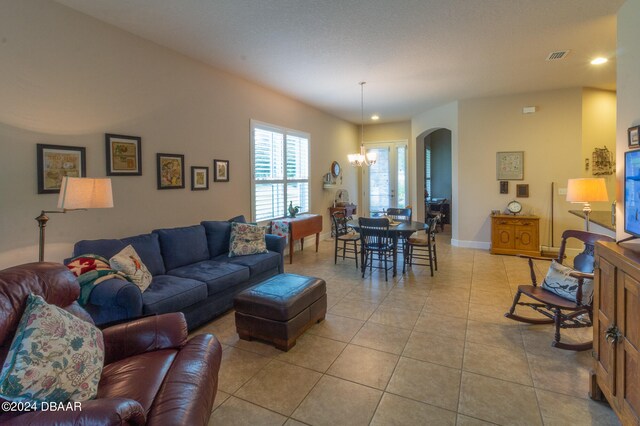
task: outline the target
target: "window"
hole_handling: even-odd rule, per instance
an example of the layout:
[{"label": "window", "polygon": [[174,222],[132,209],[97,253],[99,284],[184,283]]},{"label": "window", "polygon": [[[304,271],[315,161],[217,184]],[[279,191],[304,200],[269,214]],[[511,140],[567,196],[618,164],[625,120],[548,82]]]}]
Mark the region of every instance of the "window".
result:
[{"label": "window", "polygon": [[431,197],[431,149],[430,147],[426,147],[425,152],[425,190],[428,195],[428,197]]},{"label": "window", "polygon": [[300,207],[300,212],[309,212],[309,134],[253,121],[251,122],[253,175],[252,182],[252,213],[254,221],[263,221],[276,218],[284,217],[289,203]]}]

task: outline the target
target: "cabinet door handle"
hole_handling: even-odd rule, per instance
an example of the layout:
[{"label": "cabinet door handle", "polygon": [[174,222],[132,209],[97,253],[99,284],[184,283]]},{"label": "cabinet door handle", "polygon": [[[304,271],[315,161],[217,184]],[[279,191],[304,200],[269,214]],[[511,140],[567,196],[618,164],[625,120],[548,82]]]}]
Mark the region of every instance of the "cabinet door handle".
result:
[{"label": "cabinet door handle", "polygon": [[605,337],[606,341],[613,345],[614,343],[618,343],[622,339],[623,335],[622,334],[619,330],[616,325],[611,325],[606,329],[605,333]]}]

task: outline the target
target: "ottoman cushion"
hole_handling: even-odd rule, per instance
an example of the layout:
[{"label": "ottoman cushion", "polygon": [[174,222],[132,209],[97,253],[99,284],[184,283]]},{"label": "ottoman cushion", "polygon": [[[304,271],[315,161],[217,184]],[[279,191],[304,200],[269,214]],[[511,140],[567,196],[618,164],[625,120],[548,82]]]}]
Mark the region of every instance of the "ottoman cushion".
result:
[{"label": "ottoman cushion", "polygon": [[326,294],[326,285],[324,280],[317,278],[292,274],[279,274],[257,285],[238,294],[234,300],[234,307],[237,312],[277,321],[287,321],[294,317]]}]

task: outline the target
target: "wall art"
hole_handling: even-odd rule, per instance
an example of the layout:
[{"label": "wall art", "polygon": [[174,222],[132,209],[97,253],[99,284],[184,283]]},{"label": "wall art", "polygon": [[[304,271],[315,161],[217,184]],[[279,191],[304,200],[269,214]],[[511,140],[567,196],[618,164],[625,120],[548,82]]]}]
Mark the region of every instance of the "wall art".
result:
[{"label": "wall art", "polygon": [[138,176],[142,175],[141,154],[141,137],[112,134],[105,134],[106,162],[106,176]]},{"label": "wall art", "polygon": [[516,151],[514,152],[497,152],[496,159],[496,168],[497,180],[524,180],[524,151]]},{"label": "wall art", "polygon": [[209,168],[205,166],[191,166],[191,190],[209,190]]},{"label": "wall art", "polygon": [[37,182],[39,194],[52,193],[59,193],[61,185],[62,178],[66,176],[73,177],[86,177],[86,151],[85,147],[80,147],[56,145],[37,144]]},{"label": "wall art", "polygon": [[178,154],[157,153],[157,189],[177,189],[185,187],[184,178],[184,155]]},{"label": "wall art", "polygon": [[214,159],[214,182],[229,182],[229,160],[222,160]]}]

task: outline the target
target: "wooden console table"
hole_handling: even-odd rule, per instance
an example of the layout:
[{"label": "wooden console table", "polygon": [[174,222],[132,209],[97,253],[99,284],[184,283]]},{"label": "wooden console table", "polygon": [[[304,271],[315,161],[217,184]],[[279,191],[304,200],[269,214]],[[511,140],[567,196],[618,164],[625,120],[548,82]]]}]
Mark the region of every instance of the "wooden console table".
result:
[{"label": "wooden console table", "polygon": [[535,256],[540,256],[539,237],[539,218],[534,216],[516,215],[491,215],[491,254],[505,254],[510,255],[525,254]]},{"label": "wooden console table", "polygon": [[595,246],[595,269],[593,311],[593,351],[594,365],[590,385],[590,396],[596,400],[604,395],[623,425],[638,425],[640,421],[640,349],[640,318],[638,313],[640,309],[640,252],[622,247],[613,242],[598,242]]},{"label": "wooden console table", "polygon": [[294,243],[298,238],[301,242],[301,251],[304,247],[304,238],[314,234],[316,235],[316,252],[318,252],[320,231],[322,233],[322,216],[315,214],[303,214],[293,218],[285,218],[272,221],[272,233],[287,237],[289,244],[289,252],[290,264],[293,263]]}]

